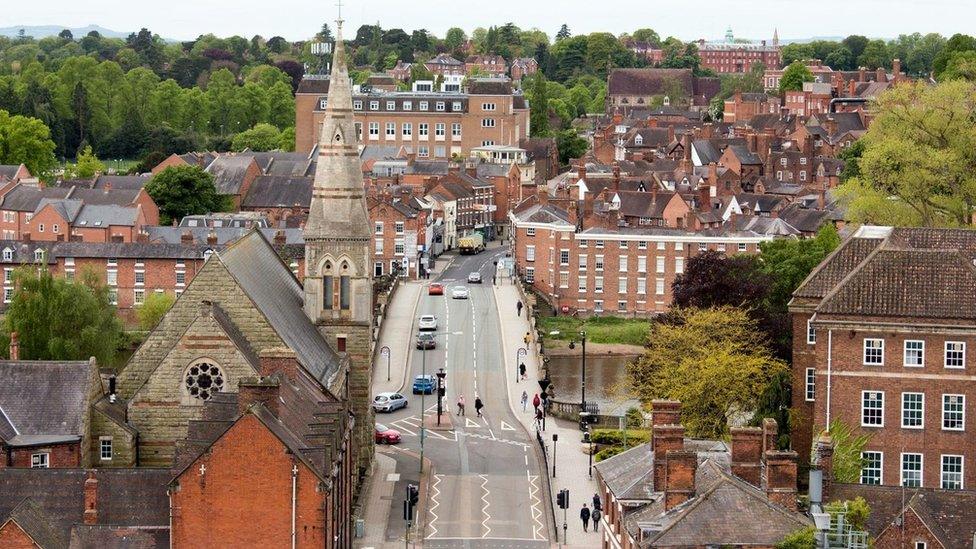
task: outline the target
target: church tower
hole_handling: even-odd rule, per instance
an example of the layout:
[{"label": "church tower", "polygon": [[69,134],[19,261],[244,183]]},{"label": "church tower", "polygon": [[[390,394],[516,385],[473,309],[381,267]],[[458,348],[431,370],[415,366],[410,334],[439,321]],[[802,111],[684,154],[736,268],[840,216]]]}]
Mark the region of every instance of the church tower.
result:
[{"label": "church tower", "polygon": [[309,214],[304,230],[305,250],[304,309],[329,344],[339,353],[347,353],[350,360],[350,373],[346,382],[352,410],[355,415],[358,458],[361,476],[368,472],[373,453],[373,413],[371,407],[371,369],[373,349],[373,281],[369,261],[371,231],[367,211],[352,100],[352,91],[346,63],[341,18],[337,23],[335,46],[325,113],[318,144],[318,155]]}]

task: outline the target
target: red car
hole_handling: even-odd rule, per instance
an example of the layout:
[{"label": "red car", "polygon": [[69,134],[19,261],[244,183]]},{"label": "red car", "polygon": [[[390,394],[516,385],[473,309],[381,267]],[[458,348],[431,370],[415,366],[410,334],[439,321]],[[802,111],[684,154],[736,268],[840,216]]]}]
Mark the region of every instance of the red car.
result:
[{"label": "red car", "polygon": [[443,295],[444,291],[443,285],[439,283],[430,283],[428,293],[430,295]]},{"label": "red car", "polygon": [[381,424],[375,424],[375,442],[378,444],[398,444],[401,439],[401,435],[399,431],[387,427]]}]

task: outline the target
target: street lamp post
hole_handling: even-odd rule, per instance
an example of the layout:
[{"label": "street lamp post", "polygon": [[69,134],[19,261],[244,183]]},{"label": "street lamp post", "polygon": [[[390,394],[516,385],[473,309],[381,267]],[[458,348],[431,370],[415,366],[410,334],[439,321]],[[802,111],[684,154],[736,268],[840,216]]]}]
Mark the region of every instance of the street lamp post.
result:
[{"label": "street lamp post", "polygon": [[553,433],[552,437],[553,443],[553,469],[552,467],[553,473],[553,478],[556,478],[556,443],[558,440],[558,434]]},{"label": "street lamp post", "polygon": [[392,380],[391,379],[391,351],[389,347],[384,345],[380,350],[381,356],[386,356],[387,360],[388,370],[388,381]]},{"label": "street lamp post", "polygon": [[[423,466],[425,439],[426,438],[425,433],[426,432],[424,419],[424,415],[426,410],[425,405],[425,400],[426,390],[421,390],[421,407],[420,418],[421,420],[419,438],[420,438],[420,473],[423,474]],[[422,376],[426,381],[426,355],[427,347],[425,344],[422,349]],[[463,332],[431,332],[430,336],[447,335],[460,334]]]},{"label": "street lamp post", "polygon": [[516,365],[516,374],[515,379],[517,384],[520,376],[520,371],[519,367],[520,361],[520,357],[523,357],[527,355],[527,348],[520,348],[517,350],[515,363]]},{"label": "street lamp post", "polygon": [[437,388],[437,393],[438,397],[437,404],[437,425],[440,426],[442,413],[442,403],[445,390],[444,381],[446,374],[444,368],[440,368],[436,375],[438,379]]},{"label": "street lamp post", "polygon": [[[582,344],[581,365],[581,412],[587,412],[586,395],[586,337],[587,335],[585,331],[581,330],[578,333]],[[575,340],[570,342],[570,349],[575,349]]]}]

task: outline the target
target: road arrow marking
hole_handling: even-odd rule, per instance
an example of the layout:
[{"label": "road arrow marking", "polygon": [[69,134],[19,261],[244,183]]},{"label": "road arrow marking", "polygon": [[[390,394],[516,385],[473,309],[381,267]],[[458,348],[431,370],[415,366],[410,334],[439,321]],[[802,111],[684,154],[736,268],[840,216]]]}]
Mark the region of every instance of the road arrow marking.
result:
[{"label": "road arrow marking", "polygon": [[512,427],[503,421],[500,421],[502,431],[510,430],[511,431],[515,431],[515,428]]},{"label": "road arrow marking", "polygon": [[476,422],[469,418],[466,418],[466,425],[464,426],[469,427],[480,428],[481,426],[480,424]]}]

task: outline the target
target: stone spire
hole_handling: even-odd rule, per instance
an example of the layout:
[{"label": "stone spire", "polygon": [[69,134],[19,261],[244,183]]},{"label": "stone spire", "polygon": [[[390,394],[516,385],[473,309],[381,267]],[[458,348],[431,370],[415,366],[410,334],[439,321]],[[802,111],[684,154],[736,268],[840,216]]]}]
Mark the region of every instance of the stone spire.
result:
[{"label": "stone spire", "polygon": [[778,47],[779,45],[778,29],[774,27],[774,32],[772,40],[772,44],[774,47]]},{"label": "stone spire", "polygon": [[346,62],[342,33],[342,20],[338,21],[326,110],[322,124],[318,147],[318,156],[309,215],[304,230],[305,240],[363,238],[370,238],[370,232],[359,153],[358,140],[352,105],[352,92]]}]

